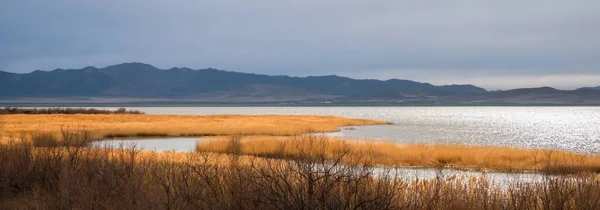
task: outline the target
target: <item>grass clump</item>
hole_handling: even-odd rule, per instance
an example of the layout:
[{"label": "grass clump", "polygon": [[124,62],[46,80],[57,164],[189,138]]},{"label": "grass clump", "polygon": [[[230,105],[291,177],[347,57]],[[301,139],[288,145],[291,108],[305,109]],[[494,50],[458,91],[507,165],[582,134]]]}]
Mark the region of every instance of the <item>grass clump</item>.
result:
[{"label": "grass clump", "polygon": [[16,137],[9,137],[9,141],[13,142],[17,140],[22,141],[36,148],[64,147],[84,147],[94,140],[89,132],[82,127],[77,127],[73,128],[69,127],[62,127],[58,134],[53,133],[43,132],[22,133]]}]

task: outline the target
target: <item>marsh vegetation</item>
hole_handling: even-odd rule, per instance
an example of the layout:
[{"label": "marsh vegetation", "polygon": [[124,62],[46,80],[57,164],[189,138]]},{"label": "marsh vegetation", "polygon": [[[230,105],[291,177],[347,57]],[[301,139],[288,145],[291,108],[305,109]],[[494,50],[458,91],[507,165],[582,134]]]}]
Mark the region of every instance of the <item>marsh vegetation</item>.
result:
[{"label": "marsh vegetation", "polygon": [[[184,122],[206,120],[213,130],[219,125],[227,125],[238,131],[232,135],[205,137],[207,140],[197,145],[198,152],[186,153],[140,151],[135,148],[93,148],[85,146],[97,138],[101,125],[125,120],[124,126],[154,125],[158,122],[174,122],[175,116],[138,115],[148,119],[117,115],[69,115],[3,115],[5,138],[0,145],[0,209],[596,209],[600,208],[600,179],[597,174],[599,162],[596,156],[557,151],[502,148],[470,147],[459,145],[397,145],[392,143],[286,133],[291,135],[281,137],[275,132],[267,133],[278,127],[285,129],[291,123],[296,126],[321,122],[329,129],[338,129],[337,125],[379,123],[375,121],[350,121],[346,118],[325,118],[270,116],[253,124],[269,135],[257,135],[253,132],[238,134],[253,126],[244,127],[244,123],[255,121],[265,116],[206,116],[182,117]],[[400,173],[392,168],[397,166],[452,167],[478,169],[494,169],[511,171],[532,170],[547,174],[541,182],[520,182],[498,183],[488,180],[485,175],[478,177],[448,176],[441,173],[431,179],[405,180]],[[28,130],[14,124],[25,120],[27,116],[41,117],[38,122],[48,123],[51,129]],[[78,126],[52,124],[52,120],[77,122],[79,116],[92,121],[84,121]],[[181,128],[165,124],[161,129]]]},{"label": "marsh vegetation", "polygon": [[373,125],[388,124],[384,121],[353,119],[343,117],[298,115],[294,116],[266,115],[206,115],[202,116],[186,115],[149,115],[143,114],[127,115],[77,114],[73,115],[61,114],[16,114],[2,116],[5,124],[3,137],[9,134],[28,133],[38,132],[49,133],[58,137],[62,127],[86,127],[93,139],[99,139],[119,137],[145,137],[168,136],[174,137],[187,136],[241,135],[295,135],[313,132],[327,132],[338,131],[342,126]]},{"label": "marsh vegetation", "polygon": [[[457,145],[397,144],[392,142],[338,137],[306,135],[292,136],[238,136],[205,137],[197,145],[197,151],[212,152],[226,154],[248,155],[271,158],[276,157],[294,157],[306,150],[317,150],[327,154],[326,158],[332,159],[333,154],[341,150],[346,150],[350,152],[340,161],[346,164],[351,163],[359,163],[366,160],[372,165],[387,167],[411,167],[448,168],[487,171],[518,172],[539,172],[559,174],[570,174],[584,172],[591,172],[596,173],[600,172],[600,156],[563,151],[544,149],[524,149],[504,147]],[[231,151],[231,145],[235,145],[236,150]],[[319,142],[318,146],[313,144]]]},{"label": "marsh vegetation", "polygon": [[[315,147],[299,148],[294,156],[288,156],[282,153],[271,158],[239,155],[243,149],[233,139],[227,149],[233,155],[221,155],[203,152],[193,153],[161,153],[143,152],[133,149],[94,149],[76,146],[36,147],[30,143],[38,141],[35,136],[15,138],[0,147],[0,208],[5,209],[213,209],[467,209],[597,209],[600,205],[600,181],[595,174],[581,174],[549,177],[538,183],[508,183],[508,188],[492,184],[484,178],[448,177],[441,174],[435,179],[404,181],[392,170],[376,173],[369,159],[354,155],[355,161],[342,164],[342,160],[353,152],[345,149],[334,150],[320,149],[329,143],[316,139],[307,139],[307,144]],[[85,142],[91,140],[84,131],[68,133],[75,142]],[[29,141],[22,141],[26,138],[34,138]]]}]

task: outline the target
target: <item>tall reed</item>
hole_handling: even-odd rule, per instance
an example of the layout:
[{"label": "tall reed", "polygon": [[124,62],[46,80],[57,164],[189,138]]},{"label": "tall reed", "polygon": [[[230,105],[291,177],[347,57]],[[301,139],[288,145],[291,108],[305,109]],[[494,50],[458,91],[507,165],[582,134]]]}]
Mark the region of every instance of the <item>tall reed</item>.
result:
[{"label": "tall reed", "polygon": [[[269,158],[290,157],[296,156],[307,148],[319,151],[329,155],[334,154],[341,150],[346,150],[350,152],[342,161],[346,163],[353,163],[367,160],[371,163],[378,166],[407,167],[456,168],[461,169],[488,170],[510,172],[523,171],[562,174],[586,172],[600,172],[600,156],[588,154],[542,149],[528,149],[501,147],[485,146],[451,145],[397,144],[392,142],[361,139],[308,135],[300,135],[296,136],[235,136],[237,152],[232,154],[227,148],[232,142],[231,137],[226,136],[212,137],[206,137],[195,146],[199,151],[241,155],[250,155]],[[321,142],[320,145],[314,145],[314,141]]]},{"label": "tall reed", "polygon": [[13,114],[9,115],[0,115],[5,123],[4,128],[5,133],[0,133],[0,137],[11,134],[41,132],[51,133],[58,136],[62,127],[77,127],[84,126],[91,134],[96,139],[116,137],[183,136],[244,135],[294,135],[315,132],[330,132],[339,130],[343,126],[353,126],[364,125],[387,124],[383,121],[354,119],[339,117],[327,116],[304,116],[252,115],[209,115],[205,116],[187,115],[145,115],[101,114]]}]

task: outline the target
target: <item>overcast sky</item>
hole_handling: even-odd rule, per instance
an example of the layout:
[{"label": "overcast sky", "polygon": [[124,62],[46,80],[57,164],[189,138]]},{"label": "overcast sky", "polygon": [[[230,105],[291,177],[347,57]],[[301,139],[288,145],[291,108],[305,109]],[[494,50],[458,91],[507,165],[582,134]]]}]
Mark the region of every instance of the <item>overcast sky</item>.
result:
[{"label": "overcast sky", "polygon": [[39,69],[98,67],[133,61],[148,63],[160,68],[185,67],[196,69],[209,67],[233,71],[298,76],[334,74],[356,78],[372,78],[381,79],[400,78],[440,84],[459,84],[470,83],[490,89],[504,89],[520,87],[551,86],[563,89],[600,85],[600,0],[531,1],[517,0],[417,0],[363,1],[341,0],[288,1],[276,0],[232,1],[168,0],[118,1],[65,0],[40,1],[0,1],[0,70],[24,73]]}]

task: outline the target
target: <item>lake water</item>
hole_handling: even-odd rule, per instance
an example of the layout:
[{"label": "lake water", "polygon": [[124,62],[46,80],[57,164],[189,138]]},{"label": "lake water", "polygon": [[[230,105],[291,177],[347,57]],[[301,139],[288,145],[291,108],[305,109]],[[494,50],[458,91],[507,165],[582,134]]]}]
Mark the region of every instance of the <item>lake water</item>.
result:
[{"label": "lake water", "polygon": [[133,139],[114,139],[99,141],[92,142],[90,146],[94,147],[98,147],[105,148],[103,147],[116,148],[133,148],[143,150],[148,150],[160,152],[165,151],[187,152],[191,152],[195,151],[196,144],[201,140],[198,136],[194,138],[155,138]]},{"label": "lake water", "polygon": [[150,114],[185,114],[200,115],[223,114],[242,114],[259,115],[266,114],[289,115],[328,115],[367,119],[385,120],[393,123],[392,125],[370,126],[358,126],[353,129],[345,129],[332,135],[388,140],[400,143],[429,143],[452,144],[487,145],[532,148],[550,148],[589,153],[600,153],[600,107],[132,107]]}]

